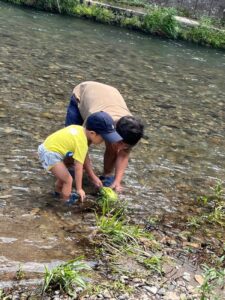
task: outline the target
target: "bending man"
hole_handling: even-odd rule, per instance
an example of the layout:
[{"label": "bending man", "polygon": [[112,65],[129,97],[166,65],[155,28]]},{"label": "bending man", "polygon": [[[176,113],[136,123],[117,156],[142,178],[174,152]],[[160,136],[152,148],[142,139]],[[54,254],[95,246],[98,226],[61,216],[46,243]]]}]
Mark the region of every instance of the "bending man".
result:
[{"label": "bending man", "polygon": [[126,168],[128,164],[129,154],[132,148],[143,136],[144,127],[140,120],[133,116],[129,110],[122,96],[117,89],[111,86],[97,82],[91,81],[87,81],[75,86],[67,111],[65,126],[68,126],[72,124],[80,125],[85,124],[88,117],[93,113],[101,111],[107,112],[112,118],[115,123],[116,130],[123,139],[123,141],[112,144],[105,142],[106,146],[104,156],[104,172],[102,176],[98,177],[94,172],[91,166],[90,160],[88,157],[85,163],[85,168],[87,171],[89,176],[94,184],[98,187],[105,186],[109,186],[118,192],[122,190],[121,182]]}]

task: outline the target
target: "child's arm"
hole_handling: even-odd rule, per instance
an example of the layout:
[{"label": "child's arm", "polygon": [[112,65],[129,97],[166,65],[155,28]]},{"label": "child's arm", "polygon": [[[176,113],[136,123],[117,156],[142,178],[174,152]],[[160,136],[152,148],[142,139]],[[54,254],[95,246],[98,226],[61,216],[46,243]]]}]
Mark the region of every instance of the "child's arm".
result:
[{"label": "child's arm", "polygon": [[74,167],[75,171],[75,178],[76,190],[79,195],[80,195],[82,203],[85,197],[85,193],[83,189],[82,188],[83,169],[83,164],[79,163],[81,162],[75,161]]},{"label": "child's arm", "polygon": [[90,158],[88,154],[87,155],[84,163],[84,167],[88,175],[92,181],[95,186],[99,188],[103,186],[102,182],[101,181],[96,175],[93,170]]}]

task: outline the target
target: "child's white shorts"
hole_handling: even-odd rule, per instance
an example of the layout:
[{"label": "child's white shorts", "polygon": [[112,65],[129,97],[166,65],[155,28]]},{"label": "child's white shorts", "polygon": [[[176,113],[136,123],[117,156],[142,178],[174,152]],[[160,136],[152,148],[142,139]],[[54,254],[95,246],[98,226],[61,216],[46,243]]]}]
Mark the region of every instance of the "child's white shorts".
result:
[{"label": "child's white shorts", "polygon": [[50,151],[46,149],[45,148],[43,144],[41,144],[40,146],[39,144],[38,151],[39,159],[44,169],[49,170],[56,164],[62,161],[63,161],[63,156],[61,154],[54,152]]}]

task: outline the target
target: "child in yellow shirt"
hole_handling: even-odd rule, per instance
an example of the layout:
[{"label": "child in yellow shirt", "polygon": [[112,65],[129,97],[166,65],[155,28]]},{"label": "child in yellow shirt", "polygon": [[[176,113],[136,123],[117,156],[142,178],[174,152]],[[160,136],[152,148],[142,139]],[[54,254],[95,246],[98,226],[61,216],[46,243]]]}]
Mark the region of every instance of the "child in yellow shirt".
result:
[{"label": "child in yellow shirt", "polygon": [[68,154],[72,156],[74,160],[75,181],[76,191],[82,202],[85,197],[85,193],[82,187],[83,166],[88,150],[88,146],[92,143],[97,145],[103,142],[104,140],[113,144],[122,140],[121,136],[116,132],[113,120],[110,115],[102,111],[100,112],[94,113],[89,116],[86,122],[85,128],[78,125],[71,125],[59,130],[47,137],[45,141],[38,147],[38,155],[43,167],[52,173],[56,178],[55,188],[57,193],[59,193],[61,197],[65,202],[72,203],[77,194],[71,193],[73,179],[63,161],[63,160]]}]

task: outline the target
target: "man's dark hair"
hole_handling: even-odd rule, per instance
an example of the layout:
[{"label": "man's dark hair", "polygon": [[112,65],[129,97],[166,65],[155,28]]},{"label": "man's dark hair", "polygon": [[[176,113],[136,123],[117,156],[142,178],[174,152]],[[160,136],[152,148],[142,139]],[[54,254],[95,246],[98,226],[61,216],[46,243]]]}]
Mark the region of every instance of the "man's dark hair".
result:
[{"label": "man's dark hair", "polygon": [[132,146],[133,146],[143,137],[144,131],[144,126],[139,119],[133,116],[125,116],[121,118],[120,118],[116,125],[116,130],[123,139],[123,143],[124,142]]}]

